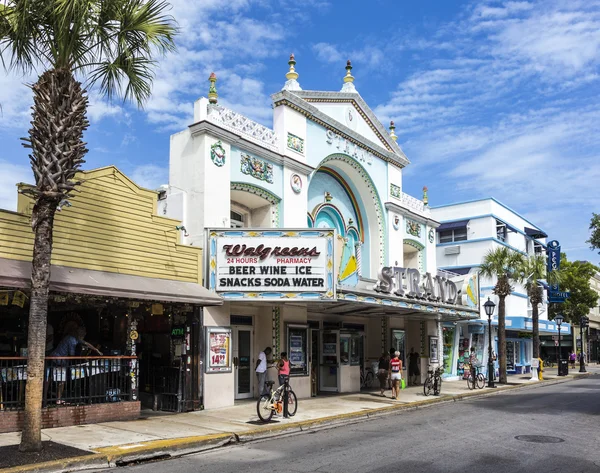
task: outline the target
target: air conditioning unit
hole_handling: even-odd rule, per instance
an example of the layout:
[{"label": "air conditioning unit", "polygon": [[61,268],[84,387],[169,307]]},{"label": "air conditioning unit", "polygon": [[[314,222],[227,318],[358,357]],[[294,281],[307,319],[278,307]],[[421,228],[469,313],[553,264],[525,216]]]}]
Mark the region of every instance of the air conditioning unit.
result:
[{"label": "air conditioning unit", "polygon": [[460,254],[460,246],[448,246],[450,247],[445,247],[445,255],[453,255]]}]

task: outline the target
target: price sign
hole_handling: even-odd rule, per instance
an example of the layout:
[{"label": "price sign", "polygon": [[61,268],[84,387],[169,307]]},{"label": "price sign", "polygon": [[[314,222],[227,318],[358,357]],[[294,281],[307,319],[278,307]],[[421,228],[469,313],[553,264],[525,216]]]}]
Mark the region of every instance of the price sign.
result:
[{"label": "price sign", "polygon": [[224,372],[231,371],[231,349],[231,330],[227,328],[207,327],[207,357],[206,372]]}]

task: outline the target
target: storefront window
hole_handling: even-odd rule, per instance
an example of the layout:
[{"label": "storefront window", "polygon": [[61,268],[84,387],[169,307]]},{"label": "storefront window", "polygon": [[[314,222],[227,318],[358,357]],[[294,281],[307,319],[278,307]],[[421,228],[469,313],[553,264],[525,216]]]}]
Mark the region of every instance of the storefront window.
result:
[{"label": "storefront window", "polygon": [[341,364],[350,364],[350,343],[351,339],[350,335],[341,335],[340,342],[340,360]]},{"label": "storefront window", "polygon": [[308,327],[305,325],[287,325],[287,335],[288,357],[290,361],[290,374],[299,376],[308,375],[308,365],[307,361],[308,357]]},{"label": "storefront window", "polygon": [[477,360],[481,363],[483,362],[484,356],[484,354],[485,334],[478,334],[474,333],[472,336],[472,346],[475,347]]},{"label": "storefront window", "polygon": [[322,336],[323,349],[322,354],[323,365],[337,365],[337,333],[325,332]]},{"label": "storefront window", "polygon": [[402,330],[392,330],[392,346],[395,350],[401,352],[399,357],[401,360],[404,367],[405,365],[405,332]]},{"label": "storefront window", "polygon": [[359,334],[353,334],[351,338],[350,351],[350,361],[351,365],[360,365],[361,360],[362,348],[362,336]]},{"label": "storefront window", "polygon": [[451,374],[453,366],[454,341],[455,335],[455,327],[443,327],[443,351],[444,373],[447,374]]},{"label": "storefront window", "polygon": [[516,369],[515,364],[516,345],[518,345],[518,342],[508,341],[506,343],[506,348],[507,370],[509,371],[513,371]]}]

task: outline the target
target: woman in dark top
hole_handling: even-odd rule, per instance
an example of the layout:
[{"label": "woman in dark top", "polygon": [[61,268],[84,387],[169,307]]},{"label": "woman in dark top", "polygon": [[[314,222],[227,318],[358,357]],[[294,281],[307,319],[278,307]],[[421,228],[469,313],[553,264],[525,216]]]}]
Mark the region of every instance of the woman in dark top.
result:
[{"label": "woman in dark top", "polygon": [[384,393],[387,386],[387,382],[389,374],[389,363],[390,357],[385,353],[383,353],[379,360],[377,377],[378,377],[380,384],[380,391],[381,389],[380,396],[385,397]]},{"label": "woman in dark top", "polygon": [[419,361],[419,357],[420,357],[419,353],[415,352],[412,346],[408,357],[409,359],[409,368],[408,366],[409,374],[409,383],[413,385],[419,384],[421,383],[417,383],[417,380],[420,375]]}]

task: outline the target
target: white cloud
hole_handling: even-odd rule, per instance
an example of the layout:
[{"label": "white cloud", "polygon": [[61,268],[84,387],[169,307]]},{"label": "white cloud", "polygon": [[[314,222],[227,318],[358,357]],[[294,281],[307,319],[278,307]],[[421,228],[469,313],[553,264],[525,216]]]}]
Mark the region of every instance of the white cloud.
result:
[{"label": "white cloud", "polygon": [[31,77],[19,77],[11,73],[5,74],[0,71],[0,129],[27,128],[31,119],[31,112],[30,108],[33,103],[31,89],[24,84],[31,83]]},{"label": "white cloud", "polygon": [[347,60],[351,60],[354,67],[358,65],[365,69],[369,69],[374,68],[383,64],[385,57],[384,51],[379,47],[371,45],[363,45],[359,48],[346,48],[341,50],[336,46],[332,44],[324,42],[318,42],[311,47],[316,54],[318,60],[327,63],[339,63],[341,68]]},{"label": "white cloud", "polygon": [[0,168],[2,169],[2,173],[0,173],[0,209],[16,211],[17,203],[17,191],[16,184],[20,182],[30,183],[34,183],[34,179],[32,171],[30,167],[25,165],[17,165],[4,161],[0,160]]},{"label": "white cloud", "polygon": [[137,184],[142,187],[153,190],[157,189],[159,186],[168,182],[168,168],[159,166],[152,164],[147,164],[136,167],[133,171],[130,177]]}]

